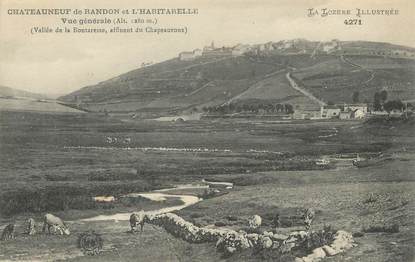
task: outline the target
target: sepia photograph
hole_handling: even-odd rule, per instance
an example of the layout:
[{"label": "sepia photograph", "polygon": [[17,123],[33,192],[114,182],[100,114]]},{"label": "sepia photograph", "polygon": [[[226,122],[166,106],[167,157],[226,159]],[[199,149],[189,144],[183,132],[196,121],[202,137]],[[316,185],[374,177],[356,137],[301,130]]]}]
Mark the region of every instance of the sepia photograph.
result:
[{"label": "sepia photograph", "polygon": [[0,262],[42,261],[238,262],[242,261],[311,262],[415,262],[415,4],[412,0],[141,0],[0,0]]}]

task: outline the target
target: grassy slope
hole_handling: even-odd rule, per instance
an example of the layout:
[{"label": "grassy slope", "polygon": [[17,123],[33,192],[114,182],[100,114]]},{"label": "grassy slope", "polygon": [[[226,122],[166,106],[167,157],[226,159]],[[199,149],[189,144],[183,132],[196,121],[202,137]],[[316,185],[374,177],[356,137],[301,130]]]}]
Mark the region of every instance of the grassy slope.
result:
[{"label": "grassy slope", "polygon": [[372,101],[374,93],[388,86],[389,99],[413,99],[415,96],[415,92],[413,91],[415,63],[411,60],[392,58],[385,58],[377,56],[345,56],[345,59],[361,67],[352,66],[338,58],[309,67],[298,70],[293,74],[305,88],[307,88],[315,95],[326,101],[330,101],[338,103],[344,102],[348,103],[352,102],[352,94],[357,90],[360,94],[360,101]]},{"label": "grassy slope", "polygon": [[[290,88],[284,76],[284,70],[288,67],[302,68],[338,59],[333,56],[323,55],[313,59],[308,55],[291,55],[287,56],[271,53],[266,56],[254,57],[234,57],[215,60],[207,60],[203,58],[190,62],[171,60],[146,68],[135,70],[114,79],[103,82],[95,86],[88,87],[61,98],[66,101],[73,101],[76,94],[81,100],[92,99],[93,103],[85,102],[84,106],[92,110],[100,110],[104,108],[110,111],[125,112],[140,110],[154,111],[161,110],[165,112],[177,109],[181,110],[193,107],[199,107],[217,105],[228,101],[258,98],[263,99],[267,97],[296,105],[302,105],[312,103],[301,94]],[[280,74],[273,74],[280,71]]]},{"label": "grassy slope", "polygon": [[[76,94],[81,100],[87,95],[95,102],[89,107],[95,110],[105,108],[115,111],[134,111],[144,107],[151,108],[165,108],[186,107],[208,103],[220,103],[228,98],[241,92],[253,81],[280,68],[278,65],[264,64],[257,64],[244,57],[232,57],[223,59],[201,58],[191,62],[186,62],[175,59],[145,68],[132,71],[114,79],[100,83],[96,86],[87,87],[60,99],[73,102]],[[212,83],[206,90],[202,90],[207,83]],[[204,94],[210,94],[207,96],[201,97]]]}]

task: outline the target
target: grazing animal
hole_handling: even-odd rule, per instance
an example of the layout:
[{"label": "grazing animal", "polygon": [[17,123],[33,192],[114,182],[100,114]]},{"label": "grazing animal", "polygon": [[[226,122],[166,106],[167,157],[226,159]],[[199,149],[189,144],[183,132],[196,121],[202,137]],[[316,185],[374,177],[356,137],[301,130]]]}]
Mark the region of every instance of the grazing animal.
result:
[{"label": "grazing animal", "polygon": [[14,224],[10,224],[8,225],[4,228],[1,238],[2,242],[3,241],[10,239],[14,239],[15,237],[15,226]]},{"label": "grazing animal", "polygon": [[258,215],[253,215],[253,216],[249,218],[248,222],[249,226],[251,229],[255,229],[260,227],[262,223],[262,218]]},{"label": "grazing animal", "polygon": [[70,235],[70,232],[68,228],[64,222],[63,221],[63,220],[58,217],[51,214],[46,214],[44,217],[43,233],[44,232],[45,232],[47,226],[48,232],[49,233],[51,233],[51,228],[53,233],[53,231],[54,231],[62,235]]},{"label": "grazing animal", "polygon": [[27,221],[27,225],[26,232],[28,235],[34,235],[36,233],[35,224],[35,220],[33,218],[29,218]]},{"label": "grazing animal", "polygon": [[140,232],[144,231],[143,230],[144,224],[146,221],[147,217],[144,211],[142,210],[139,212],[135,212],[131,214],[130,219],[131,232],[137,231],[136,230],[137,226],[140,225]]},{"label": "grazing animal", "polygon": [[309,208],[305,211],[304,216],[304,221],[305,229],[308,230],[312,227],[311,226],[313,220],[315,216],[315,213],[314,209],[310,208]]}]

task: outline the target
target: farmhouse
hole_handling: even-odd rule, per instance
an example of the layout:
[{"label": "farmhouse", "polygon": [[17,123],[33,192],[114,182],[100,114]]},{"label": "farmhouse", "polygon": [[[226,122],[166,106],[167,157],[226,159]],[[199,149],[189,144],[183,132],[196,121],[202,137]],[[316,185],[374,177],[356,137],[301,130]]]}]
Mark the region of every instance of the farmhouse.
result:
[{"label": "farmhouse", "polygon": [[344,111],[352,111],[359,110],[365,114],[369,113],[368,112],[368,106],[365,104],[345,104],[344,107]]},{"label": "farmhouse", "polygon": [[356,110],[352,111],[352,118],[357,119],[361,119],[365,117],[366,115],[367,114],[360,109],[354,109]]},{"label": "farmhouse", "polygon": [[350,111],[343,111],[341,112],[340,113],[339,117],[342,121],[343,120],[351,119],[352,117],[352,112]]},{"label": "farmhouse", "polygon": [[296,109],[293,114],[292,118],[295,119],[308,119],[310,120],[315,119],[319,119],[321,118],[321,114],[320,110],[314,110],[300,109]]},{"label": "farmhouse", "polygon": [[340,114],[341,110],[336,106],[323,106],[325,107],[321,107],[321,118],[338,118]]}]

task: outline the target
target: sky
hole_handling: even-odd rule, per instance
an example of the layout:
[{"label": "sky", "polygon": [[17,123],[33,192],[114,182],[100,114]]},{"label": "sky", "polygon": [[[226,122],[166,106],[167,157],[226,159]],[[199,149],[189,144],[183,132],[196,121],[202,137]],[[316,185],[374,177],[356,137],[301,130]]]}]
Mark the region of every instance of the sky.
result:
[{"label": "sky", "polygon": [[[140,67],[142,62],[158,62],[175,57],[182,51],[188,51],[208,45],[214,40],[216,46],[231,46],[241,43],[255,44],[286,39],[303,38],[310,40],[327,41],[332,39],[347,40],[363,40],[385,42],[415,47],[415,36],[412,32],[415,27],[415,1],[409,0],[251,0],[133,0],[111,1],[107,0],[0,0],[0,85],[7,86],[33,92],[46,94],[54,97],[72,92],[85,86],[92,85]],[[9,9],[28,8],[117,8],[121,9],[144,8],[184,8],[198,8],[198,15],[172,16],[145,16],[149,18],[157,17],[158,23],[155,27],[178,27],[187,26],[188,30],[187,34],[60,34],[31,34],[30,29],[34,26],[49,26],[53,28],[63,25],[60,17],[82,18],[86,16],[20,16],[7,14]],[[354,14],[356,8],[367,9],[399,9],[399,15],[389,16],[367,16],[361,17],[363,25],[344,25],[345,18],[357,18]],[[352,9],[352,16],[307,17],[308,8]],[[127,20],[144,17],[137,15],[126,15]],[[108,18],[124,17],[119,15]]]}]

